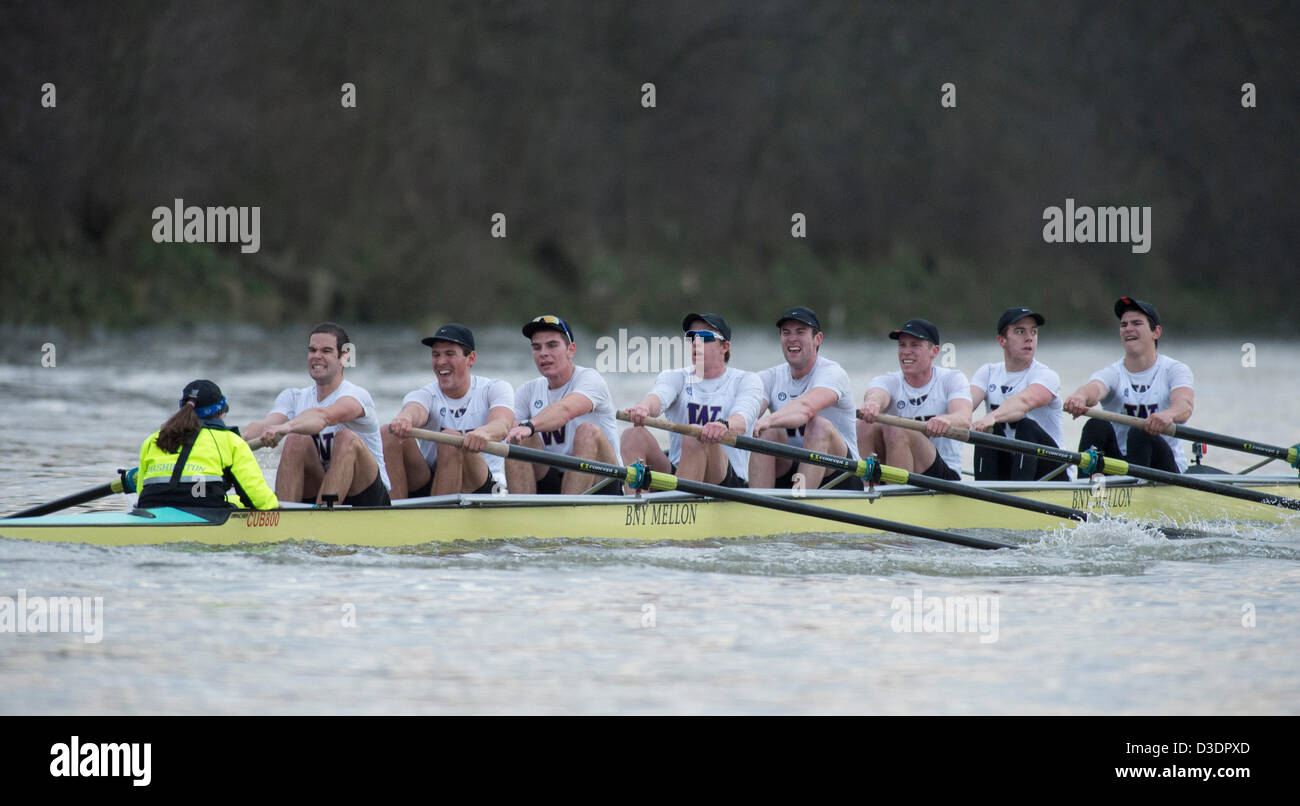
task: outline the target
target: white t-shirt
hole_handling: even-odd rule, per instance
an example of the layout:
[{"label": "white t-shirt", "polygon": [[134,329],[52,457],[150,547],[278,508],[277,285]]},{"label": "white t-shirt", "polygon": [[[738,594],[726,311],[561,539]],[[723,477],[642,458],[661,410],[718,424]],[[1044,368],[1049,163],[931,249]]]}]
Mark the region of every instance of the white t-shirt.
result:
[{"label": "white t-shirt", "polygon": [[532,419],[545,408],[571,394],[579,394],[587,398],[593,405],[592,411],[574,418],[559,429],[552,431],[537,431],[543,440],[543,450],[572,457],[574,435],[578,427],[585,423],[592,423],[601,429],[613,448],[616,464],[622,463],[619,457],[619,438],[615,411],[607,384],[599,372],[593,369],[575,365],[573,374],[567,383],[556,389],[549,388],[547,377],[539,377],[525,383],[516,390],[514,402],[514,413],[517,423]]},{"label": "white t-shirt", "polygon": [[[1099,402],[1103,409],[1145,419],[1149,414],[1170,407],[1170,392],[1179,387],[1193,388],[1193,373],[1185,364],[1160,354],[1153,366],[1140,373],[1131,373],[1125,368],[1123,359],[1094,373],[1088,381],[1097,380],[1106,385],[1107,393]],[[1179,438],[1160,435],[1170,447],[1180,472],[1185,472],[1189,463]],[[1112,423],[1121,452],[1125,452],[1129,426]]]},{"label": "white t-shirt", "polygon": [[[923,422],[948,412],[949,403],[953,400],[962,399],[970,401],[970,384],[964,374],[954,369],[932,366],[930,382],[921,388],[909,386],[900,370],[874,377],[868,388],[879,388],[889,393],[890,403],[882,412]],[[929,438],[943,462],[954,472],[960,474],[961,468],[961,442],[943,437]]]},{"label": "white t-shirt", "polygon": [[312,435],[322,466],[328,471],[335,433],[344,428],[353,431],[363,442],[378,464],[379,476],[386,489],[391,489],[383,454],[379,420],[374,402],[368,391],[346,380],[342,380],[339,386],[322,401],[317,398],[318,390],[314,384],[309,387],[284,389],[277,397],[272,412],[281,414],[291,419],[311,408],[328,407],[344,397],[351,397],[363,406],[363,416],[353,420],[325,427],[319,434]]},{"label": "white t-shirt", "polygon": [[[1060,395],[1060,380],[1057,373],[1035,359],[1027,369],[1016,372],[1008,372],[1004,361],[987,364],[980,367],[971,379],[971,386],[984,390],[986,408],[991,413],[1007,399],[1022,393],[1031,385],[1039,384],[1054,395],[1048,404],[1029,410],[1025,416],[1039,425],[1056,443],[1057,447],[1064,448],[1062,399]],[[1014,438],[1014,425],[1006,424],[1008,435]]]},{"label": "white t-shirt", "polygon": [[[661,416],[673,422],[701,426],[714,421],[724,421],[734,414],[739,414],[744,418],[746,434],[751,429],[759,416],[762,399],[762,384],[755,373],[728,367],[721,376],[711,379],[700,379],[694,373],[693,366],[661,372],[651,392],[661,401]],[[723,444],[722,448],[736,475],[742,479],[747,479],[749,452]],[[682,436],[673,432],[670,437],[669,460],[675,465],[680,463]]]},{"label": "white t-shirt", "polygon": [[[761,371],[759,375],[763,383],[764,395],[769,409],[775,413],[810,390],[817,388],[829,389],[837,395],[836,402],[817,414],[829,421],[846,443],[850,457],[855,460],[859,459],[856,434],[856,411],[847,372],[835,361],[818,356],[810,372],[798,379],[794,379],[789,363],[785,362]],[[785,428],[788,444],[795,447],[803,447],[805,426],[794,429]]]},{"label": "white t-shirt", "polygon": [[[415,423],[413,427],[436,431],[450,429],[467,432],[484,425],[492,408],[501,407],[513,410],[513,389],[507,381],[471,375],[470,387],[464,397],[455,399],[447,398],[436,381],[409,393],[403,398],[403,406],[411,402],[419,403],[429,414],[424,424]],[[505,490],[506,482],[503,457],[482,453],[483,458],[493,479]],[[438,443],[421,440],[416,441],[431,469],[436,465]]]}]

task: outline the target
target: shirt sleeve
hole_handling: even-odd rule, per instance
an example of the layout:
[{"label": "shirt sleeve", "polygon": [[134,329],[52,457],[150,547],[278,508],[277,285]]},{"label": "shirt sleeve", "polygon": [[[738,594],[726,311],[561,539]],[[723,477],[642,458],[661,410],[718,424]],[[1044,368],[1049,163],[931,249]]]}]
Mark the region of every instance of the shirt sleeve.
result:
[{"label": "shirt sleeve", "polygon": [[516,390],[514,401],[514,414],[516,422],[522,422],[531,418],[531,403],[529,391],[533,384],[530,382],[522,385]]},{"label": "shirt sleeve", "polygon": [[1102,383],[1106,388],[1106,394],[1102,396],[1102,400],[1109,398],[1114,392],[1120,382],[1118,371],[1114,365],[1110,365],[1093,373],[1089,378],[1089,382],[1096,380]]},{"label": "shirt sleeve", "polygon": [[749,433],[762,412],[762,406],[764,399],[764,386],[756,373],[745,372],[739,383],[731,411],[728,416],[732,414],[740,414],[745,420],[745,433]]},{"label": "shirt sleeve", "polygon": [[944,382],[946,399],[950,402],[955,399],[963,399],[967,401],[971,401],[970,389],[970,383],[966,376],[961,371],[953,371],[948,373]]},{"label": "shirt sleeve", "polygon": [[1193,382],[1193,373],[1187,365],[1181,362],[1175,361],[1171,362],[1169,384],[1171,390],[1182,387],[1194,389]]},{"label": "shirt sleeve", "polygon": [[514,390],[509,382],[498,379],[493,381],[489,388],[487,397],[489,410],[500,407],[514,410]]},{"label": "shirt sleeve", "polygon": [[661,413],[671,406],[683,389],[685,374],[682,370],[668,370],[660,373],[650,393],[654,395],[661,401]]},{"label": "shirt sleeve", "polygon": [[1036,384],[1043,386],[1053,394],[1054,399],[1060,395],[1060,381],[1058,373],[1046,366],[1038,365],[1031,368],[1030,372],[1026,379],[1026,388],[1031,385]]},{"label": "shirt sleeve", "polygon": [[603,377],[597,371],[588,369],[580,375],[570,393],[580,394],[588,399],[592,405],[592,411],[597,410],[610,401],[611,395],[607,384]]},{"label": "shirt sleeve", "polygon": [[889,396],[891,401],[898,396],[898,391],[894,376],[890,374],[885,374],[874,377],[868,387],[868,392],[872,389],[880,389],[886,392]]},{"label": "shirt sleeve", "polygon": [[850,382],[847,372],[841,367],[827,365],[823,362],[822,366],[817,367],[814,376],[811,380],[809,388],[825,388],[837,393],[837,403],[847,397],[851,399]]},{"label": "shirt sleeve", "polygon": [[296,410],[294,390],[287,388],[278,394],[273,407],[271,413],[279,413],[289,419],[293,419],[297,414]]},{"label": "shirt sleeve", "polygon": [[261,510],[279,508],[279,502],[267,483],[251,449],[245,441],[237,436],[231,435],[231,442],[233,446],[233,457],[231,467],[232,474],[251,501],[254,508]]},{"label": "shirt sleeve", "polygon": [[427,388],[423,387],[407,394],[403,399],[402,406],[412,402],[419,404],[432,416],[434,412],[434,402],[433,395],[429,392]]},{"label": "shirt sleeve", "polygon": [[970,385],[987,391],[992,364],[985,364],[980,367],[972,377]]}]

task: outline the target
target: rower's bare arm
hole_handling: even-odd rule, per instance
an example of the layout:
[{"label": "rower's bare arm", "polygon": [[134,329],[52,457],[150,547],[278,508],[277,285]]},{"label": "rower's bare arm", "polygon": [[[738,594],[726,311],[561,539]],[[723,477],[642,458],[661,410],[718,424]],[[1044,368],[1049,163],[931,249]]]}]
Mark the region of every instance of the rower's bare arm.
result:
[{"label": "rower's bare arm", "polygon": [[[1007,399],[996,409],[974,423],[974,429],[984,431],[992,424],[1006,422],[1017,422],[1025,417],[1030,411],[1049,404],[1055,396],[1049,389],[1041,384],[1032,384],[1022,392]],[[973,402],[972,411],[977,404]]]},{"label": "rower's bare arm", "polygon": [[406,403],[394,418],[388,423],[388,431],[401,439],[409,436],[411,429],[418,424],[425,424],[428,420],[429,412],[425,407],[414,401]]},{"label": "rower's bare arm", "polygon": [[650,393],[635,405],[626,410],[633,426],[644,426],[645,417],[658,417],[661,411],[662,403],[656,394]]},{"label": "rower's bare arm", "polygon": [[874,422],[877,415],[883,412],[888,408],[891,398],[887,390],[879,387],[871,387],[864,396],[864,404],[858,411],[858,417],[868,423]]},{"label": "rower's bare arm", "polygon": [[1098,403],[1108,393],[1108,388],[1100,380],[1090,380],[1062,402],[1064,410],[1076,418],[1085,414],[1087,410]]},{"label": "rower's bare arm", "polygon": [[1171,424],[1187,422],[1192,413],[1194,405],[1194,391],[1188,387],[1178,387],[1170,391],[1170,406],[1166,409],[1155,412],[1148,416],[1145,430],[1152,435],[1162,434]]},{"label": "rower's bare arm", "polygon": [[251,422],[241,430],[241,434],[247,441],[251,441],[260,437],[267,427],[284,423],[289,420],[286,416],[278,412],[270,412],[264,419]]},{"label": "rower's bare arm", "polygon": [[819,414],[824,409],[838,401],[838,395],[834,390],[823,387],[816,387],[792,401],[766,418],[766,428],[797,428],[805,425]]},{"label": "rower's bare arm", "polygon": [[[972,384],[969,389],[972,400],[972,406],[973,410],[978,408],[985,399],[985,393],[983,388]],[[988,414],[992,414],[991,410]]]},{"label": "rower's bare arm", "polygon": [[574,392],[567,395],[560,400],[542,409],[532,420],[537,431],[549,431],[558,430],[577,417],[587,414],[594,409],[594,405],[590,399],[581,393]]},{"label": "rower's bare arm", "polygon": [[357,419],[364,416],[364,408],[359,401],[351,397],[344,397],[326,407],[314,407],[306,410],[283,425],[287,432],[307,435],[320,433],[324,428]]},{"label": "rower's bare arm", "polygon": [[926,434],[931,437],[943,436],[949,427],[954,427],[966,429],[970,428],[972,409],[971,402],[964,399],[950,400],[945,414],[936,416],[926,422]]}]

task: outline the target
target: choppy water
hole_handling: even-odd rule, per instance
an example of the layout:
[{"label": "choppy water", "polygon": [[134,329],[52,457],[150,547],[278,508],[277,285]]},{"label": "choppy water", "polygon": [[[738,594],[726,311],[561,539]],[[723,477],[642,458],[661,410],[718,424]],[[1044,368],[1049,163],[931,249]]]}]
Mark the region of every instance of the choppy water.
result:
[{"label": "choppy water", "polygon": [[[995,535],[1022,544],[1022,552],[984,552],[899,538],[865,540],[815,532],[776,540],[622,546],[581,541],[459,544],[384,550],[297,544],[221,550],[195,546],[110,548],[0,540],[0,595],[103,597],[102,641],[88,644],[80,634],[0,633],[0,713],[1157,713],[1265,714],[1300,712],[1300,612],[1300,523],[1271,527],[1202,525],[1198,536],[1175,540],[1132,526],[1093,524],[1058,533]],[[140,441],[164,419],[180,385],[198,375],[217,379],[231,400],[234,424],[260,417],[283,386],[307,384],[299,334],[146,332],[129,338],[81,339],[36,332],[8,333],[0,350],[0,511],[8,511],[102,483],[134,459]],[[1294,345],[1256,343],[1257,366],[1243,367],[1239,342],[1161,345],[1197,372],[1196,426],[1291,445],[1300,356]],[[427,355],[414,332],[354,333],[359,361],[347,377],[370,389],[385,419],[395,413],[403,393],[428,381]],[[1045,334],[1039,357],[1061,373],[1067,392],[1119,354],[1115,342],[1053,344]],[[533,376],[523,338],[506,329],[481,333],[479,372],[517,383]],[[822,350],[847,367],[859,397],[871,376],[895,366],[890,344],[827,341]],[[919,595],[924,611],[936,597],[963,597],[986,608],[963,632],[925,632],[926,622],[903,617]],[[774,335],[762,330],[736,336],[736,365],[755,370],[779,361]],[[969,373],[998,354],[993,340],[956,341],[958,365]],[[625,406],[645,394],[654,376],[626,374],[609,376],[616,400]],[[1207,461],[1237,471],[1255,460],[1214,450]],[[580,363],[594,364],[590,335],[580,333]],[[56,366],[41,367],[43,343],[57,348]],[[260,457],[271,478],[275,457]]]}]

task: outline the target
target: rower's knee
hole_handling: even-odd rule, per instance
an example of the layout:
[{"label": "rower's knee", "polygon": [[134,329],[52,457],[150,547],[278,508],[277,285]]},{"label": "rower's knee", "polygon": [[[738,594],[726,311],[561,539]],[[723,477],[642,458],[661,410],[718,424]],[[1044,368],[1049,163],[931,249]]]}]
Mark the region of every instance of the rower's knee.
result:
[{"label": "rower's knee", "polygon": [[310,436],[301,434],[287,434],[282,442],[281,465],[288,461],[292,461],[300,463],[309,456],[315,454],[315,444]]}]

